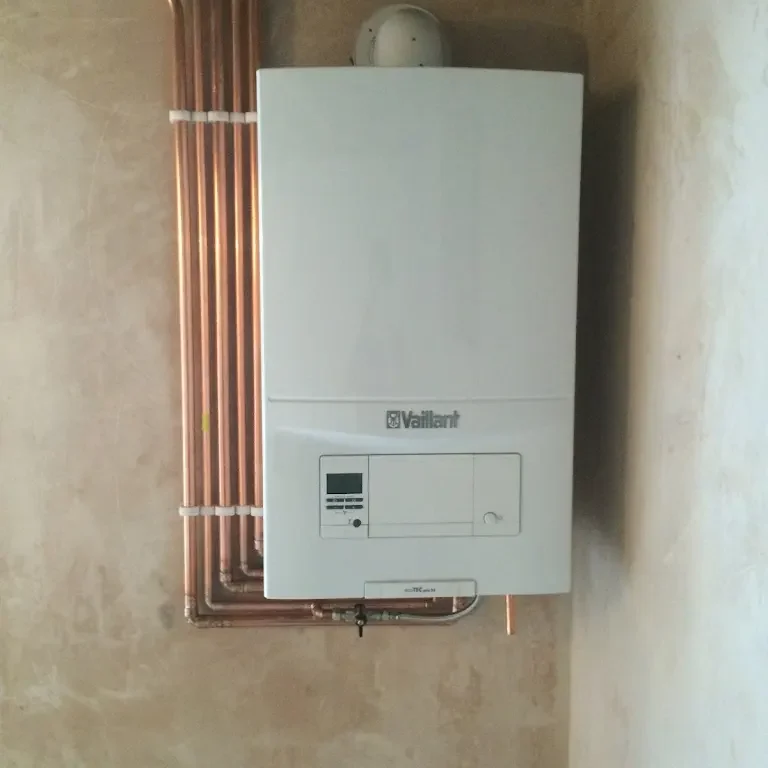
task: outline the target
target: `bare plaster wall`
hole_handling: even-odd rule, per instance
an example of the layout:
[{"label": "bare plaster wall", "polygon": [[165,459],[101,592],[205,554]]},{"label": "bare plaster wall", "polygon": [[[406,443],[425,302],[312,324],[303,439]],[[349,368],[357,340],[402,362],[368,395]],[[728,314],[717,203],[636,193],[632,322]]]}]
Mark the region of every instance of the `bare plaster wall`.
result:
[{"label": "bare plaster wall", "polygon": [[768,216],[768,3],[763,0],[588,0],[585,10],[592,92],[586,130],[586,166],[577,413],[577,491],[571,697],[571,765],[575,768],[760,768],[768,761],[768,475],[765,462],[768,455]]},{"label": "bare plaster wall", "polygon": [[[377,629],[358,642],[352,630],[194,631],[182,620],[180,495],[179,388],[171,137],[167,121],[170,28],[167,4],[158,0],[0,0],[0,588],[0,765],[4,768],[143,768],[210,765],[295,767],[560,768],[567,763],[569,600],[556,598],[519,600],[517,637],[504,636],[502,602],[492,600],[477,616],[453,629]],[[449,22],[458,63],[579,69],[583,64],[577,0],[503,2],[498,0],[424,2]],[[266,59],[269,64],[343,64],[355,27],[377,3],[347,0],[271,0],[265,4]]]}]

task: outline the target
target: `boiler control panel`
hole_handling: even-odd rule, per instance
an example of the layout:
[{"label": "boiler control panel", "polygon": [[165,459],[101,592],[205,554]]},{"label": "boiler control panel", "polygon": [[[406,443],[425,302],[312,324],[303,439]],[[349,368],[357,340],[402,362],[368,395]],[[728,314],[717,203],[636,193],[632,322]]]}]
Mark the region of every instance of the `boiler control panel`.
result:
[{"label": "boiler control panel", "polygon": [[340,538],[351,537],[355,538],[368,536],[368,496],[369,456],[323,456],[320,461],[320,516],[321,534],[327,537]]},{"label": "boiler control panel", "polygon": [[320,461],[320,533],[323,538],[375,538],[515,536],[521,532],[521,454],[440,454],[337,456],[321,456]]}]

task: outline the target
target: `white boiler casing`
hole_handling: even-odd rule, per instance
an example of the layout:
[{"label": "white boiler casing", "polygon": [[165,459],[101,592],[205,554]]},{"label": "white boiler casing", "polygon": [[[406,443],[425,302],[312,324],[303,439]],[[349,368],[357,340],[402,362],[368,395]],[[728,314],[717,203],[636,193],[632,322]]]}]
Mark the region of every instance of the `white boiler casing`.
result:
[{"label": "white boiler casing", "polygon": [[566,592],[570,589],[573,427],[578,233],[583,78],[574,74],[446,68],[316,68],[260,70],[258,78],[265,538],[265,591],[268,598],[402,597]]}]

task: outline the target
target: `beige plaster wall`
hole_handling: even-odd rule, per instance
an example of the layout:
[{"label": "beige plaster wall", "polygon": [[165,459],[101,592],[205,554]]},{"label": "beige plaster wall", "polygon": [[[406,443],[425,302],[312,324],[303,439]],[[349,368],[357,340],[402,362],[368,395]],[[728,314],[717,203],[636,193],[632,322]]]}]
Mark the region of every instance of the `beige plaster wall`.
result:
[{"label": "beige plaster wall", "polygon": [[585,14],[593,95],[587,126],[587,174],[582,268],[578,414],[576,539],[571,704],[571,763],[574,768],[762,768],[768,754],[768,612],[765,605],[768,592],[768,406],[768,303],[768,142],[768,3],[763,0],[587,0]]},{"label": "beige plaster wall", "polygon": [[[453,629],[378,629],[359,642],[351,630],[193,631],[181,618],[181,528],[175,510],[180,498],[179,391],[170,129],[167,124],[169,13],[162,0],[3,0],[0,4],[0,588],[0,766],[24,768],[151,768],[163,766],[249,765],[310,767],[559,768],[567,764],[569,600],[520,599],[517,637],[504,636],[502,603],[492,600],[476,617]],[[459,64],[575,68],[583,64],[578,1],[444,0],[427,4],[449,23]],[[265,4],[266,60],[272,65],[345,63],[356,26],[377,3],[348,0],[271,0]]]}]

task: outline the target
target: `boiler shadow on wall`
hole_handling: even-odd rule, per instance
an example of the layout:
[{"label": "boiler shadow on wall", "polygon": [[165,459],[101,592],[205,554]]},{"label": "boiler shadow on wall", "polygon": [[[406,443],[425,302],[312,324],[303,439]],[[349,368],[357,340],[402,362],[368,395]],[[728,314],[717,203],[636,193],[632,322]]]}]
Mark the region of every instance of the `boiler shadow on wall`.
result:
[{"label": "boiler shadow on wall", "polygon": [[626,543],[626,499],[630,376],[630,324],[632,299],[636,120],[636,95],[633,89],[605,98],[588,98],[585,108],[579,284],[574,480],[574,511],[577,520],[598,529],[608,543],[624,552]]},{"label": "boiler shadow on wall", "polygon": [[446,24],[452,50],[452,62],[454,66],[463,67],[519,69],[584,73],[586,68],[587,56],[583,38],[573,30],[546,24],[524,21],[495,21],[491,22],[458,22]]}]

